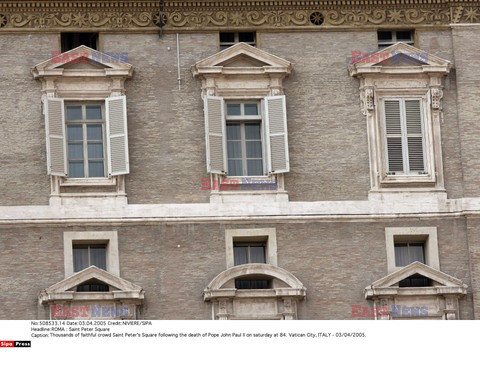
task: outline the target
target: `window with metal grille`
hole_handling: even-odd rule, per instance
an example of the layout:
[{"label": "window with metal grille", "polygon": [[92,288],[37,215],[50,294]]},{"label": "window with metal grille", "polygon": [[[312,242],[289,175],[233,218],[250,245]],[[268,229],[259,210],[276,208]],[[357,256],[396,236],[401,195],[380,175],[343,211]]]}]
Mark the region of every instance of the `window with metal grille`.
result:
[{"label": "window with metal grille", "polygon": [[399,287],[425,287],[432,286],[431,280],[428,278],[424,276],[417,274],[415,274],[399,282]]},{"label": "window with metal grille", "polygon": [[394,175],[399,174],[410,175],[427,174],[425,154],[424,131],[422,112],[422,104],[420,99],[400,98],[384,100],[384,115],[386,138],[387,175]]},{"label": "window with metal grille", "polygon": [[235,288],[240,289],[267,289],[271,288],[270,284],[272,280],[260,279],[236,279],[235,282]]},{"label": "window with metal grille", "polygon": [[223,50],[234,45],[234,44],[242,42],[246,43],[252,46],[256,46],[256,32],[219,32],[220,45],[220,49]]},{"label": "window with metal grille", "polygon": [[106,284],[94,279],[93,279],[82,284],[78,285],[76,291],[79,292],[108,292],[110,287]]},{"label": "window with metal grille", "polygon": [[71,178],[98,177],[106,177],[105,126],[105,122],[104,105],[99,103],[79,104],[72,103],[65,106],[67,145],[68,175]]}]

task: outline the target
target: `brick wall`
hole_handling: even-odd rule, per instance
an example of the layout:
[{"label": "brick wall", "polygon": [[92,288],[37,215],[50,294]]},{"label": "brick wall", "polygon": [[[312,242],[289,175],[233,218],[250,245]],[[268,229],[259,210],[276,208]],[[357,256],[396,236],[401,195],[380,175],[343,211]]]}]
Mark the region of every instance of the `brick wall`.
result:
[{"label": "brick wall", "polygon": [[143,287],[146,293],[142,319],[211,319],[210,304],[203,302],[202,291],[212,279],[226,268],[225,243],[225,228],[275,227],[277,234],[278,265],[297,276],[307,289],[307,299],[300,304],[299,315],[300,319],[349,319],[351,314],[351,305],[372,306],[364,298],[363,292],[364,288],[387,274],[385,238],[385,226],[437,226],[441,270],[461,280],[469,286],[469,294],[460,301],[461,319],[473,319],[472,295],[465,221],[461,219],[361,222],[262,223],[254,225],[212,224],[176,224],[128,225],[116,227],[99,226],[77,227],[54,226],[0,229],[0,245],[2,252],[0,267],[0,294],[3,298],[0,319],[38,319],[37,299],[39,292],[64,278],[63,231],[118,231],[121,277]]}]

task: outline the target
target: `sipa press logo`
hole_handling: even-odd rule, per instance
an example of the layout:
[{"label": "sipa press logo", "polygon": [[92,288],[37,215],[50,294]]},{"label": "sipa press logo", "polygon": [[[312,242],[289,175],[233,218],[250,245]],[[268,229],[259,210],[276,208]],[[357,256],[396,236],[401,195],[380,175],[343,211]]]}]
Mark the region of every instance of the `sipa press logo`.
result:
[{"label": "sipa press logo", "polygon": [[4,340],[0,340],[0,348],[20,348],[31,347],[31,341],[16,341]]}]

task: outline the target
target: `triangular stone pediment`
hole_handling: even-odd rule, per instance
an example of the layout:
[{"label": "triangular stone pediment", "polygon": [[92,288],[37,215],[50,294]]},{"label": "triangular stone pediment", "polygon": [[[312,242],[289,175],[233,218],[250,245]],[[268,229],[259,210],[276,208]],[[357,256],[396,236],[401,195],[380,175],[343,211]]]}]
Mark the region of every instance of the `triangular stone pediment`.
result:
[{"label": "triangular stone pediment", "polygon": [[394,72],[394,68],[399,68],[399,72],[405,73],[426,72],[437,72],[445,74],[448,73],[452,65],[450,61],[444,59],[410,45],[400,42],[366,56],[355,59],[349,68],[351,76],[367,73],[371,73]]},{"label": "triangular stone pediment", "polygon": [[269,65],[264,62],[246,55],[239,55],[235,57],[218,64],[218,66],[231,67],[262,67],[267,66]]},{"label": "triangular stone pediment", "polygon": [[62,71],[67,70],[71,72],[77,70],[86,72],[93,71],[108,70],[108,74],[126,75],[130,76],[133,71],[133,65],[126,63],[127,55],[111,54],[103,53],[83,45],[63,53],[52,55],[52,58],[38,64],[31,69],[35,77],[61,75]]},{"label": "triangular stone pediment", "polygon": [[67,69],[95,69],[95,70],[104,68],[104,66],[103,66],[97,62],[92,61],[87,59],[86,61],[80,62],[71,62],[63,64],[62,68]]},{"label": "triangular stone pediment", "polygon": [[438,286],[453,287],[466,287],[462,281],[438,270],[419,262],[414,262],[389,275],[378,280],[371,284],[370,288],[381,288],[398,287],[398,283],[414,275],[419,275],[427,278],[435,282]]},{"label": "triangular stone pediment", "polygon": [[391,66],[389,67],[402,66],[418,66],[427,65],[426,60],[423,55],[417,56],[400,53],[395,55],[395,56],[373,65]]},{"label": "triangular stone pediment", "polygon": [[48,294],[60,293],[75,290],[78,285],[94,280],[98,283],[99,282],[108,285],[111,291],[117,291],[130,292],[134,291],[139,292],[143,289],[141,287],[119,277],[111,274],[104,270],[100,269],[95,266],[91,266],[51,286],[45,290]]},{"label": "triangular stone pediment", "polygon": [[244,43],[238,43],[230,47],[206,58],[196,63],[192,68],[194,75],[204,72],[221,70],[223,68],[235,68],[239,69],[250,68],[265,68],[271,70],[277,70],[284,73],[289,73],[292,67],[290,62],[251,45]]}]

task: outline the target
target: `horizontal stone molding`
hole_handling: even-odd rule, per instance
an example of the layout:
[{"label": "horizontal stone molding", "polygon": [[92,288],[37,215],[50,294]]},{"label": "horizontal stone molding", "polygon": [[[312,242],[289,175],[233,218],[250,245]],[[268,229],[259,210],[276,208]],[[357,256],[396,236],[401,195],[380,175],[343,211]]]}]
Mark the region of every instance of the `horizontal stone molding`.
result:
[{"label": "horizontal stone molding", "polygon": [[395,195],[390,198],[383,193],[384,200],[374,199],[366,201],[281,202],[277,203],[239,203],[217,204],[202,203],[192,204],[168,204],[118,205],[112,206],[109,202],[95,205],[81,205],[89,201],[79,200],[76,205],[62,206],[0,206],[0,226],[41,226],[46,224],[62,226],[69,224],[125,225],[169,223],[207,223],[230,222],[246,224],[296,222],[348,222],[386,219],[480,218],[480,198],[469,198],[446,200],[432,194],[426,195]]},{"label": "horizontal stone molding", "polygon": [[0,3],[0,32],[17,31],[88,30],[119,31],[157,31],[160,27],[167,31],[187,31],[201,29],[209,30],[226,29],[267,29],[271,30],[290,29],[317,30],[339,28],[413,26],[447,26],[451,24],[480,22],[480,5],[478,0],[463,1],[459,0],[382,0],[360,1],[350,0],[338,1],[167,1],[41,1],[7,1]]}]

